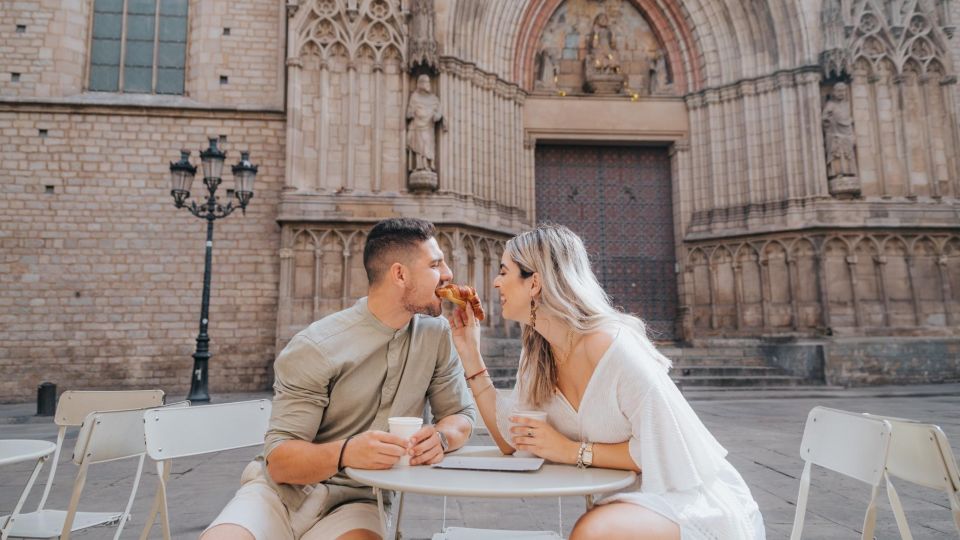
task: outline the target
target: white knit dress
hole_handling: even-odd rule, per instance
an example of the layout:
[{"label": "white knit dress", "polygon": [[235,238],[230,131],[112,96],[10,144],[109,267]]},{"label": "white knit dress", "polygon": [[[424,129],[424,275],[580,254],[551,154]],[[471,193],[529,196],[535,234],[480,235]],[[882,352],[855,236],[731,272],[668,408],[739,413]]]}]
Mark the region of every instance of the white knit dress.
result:
[{"label": "white knit dress", "polygon": [[[629,454],[640,467],[642,476],[639,484],[599,500],[598,504],[624,502],[639,505],[661,514],[679,525],[682,540],[759,540],[765,538],[764,526],[758,507],[742,477],[725,458],[727,452],[708,431],[680,393],[665,369],[656,359],[659,354],[650,343],[637,337],[631,330],[621,329],[598,363],[577,410],[558,392],[542,409],[548,413],[548,423],[571,440],[599,443],[618,443],[629,441]],[[530,407],[517,403],[524,381],[519,380],[512,394],[498,399],[498,424],[502,433],[509,433],[509,416],[512,410]]]}]

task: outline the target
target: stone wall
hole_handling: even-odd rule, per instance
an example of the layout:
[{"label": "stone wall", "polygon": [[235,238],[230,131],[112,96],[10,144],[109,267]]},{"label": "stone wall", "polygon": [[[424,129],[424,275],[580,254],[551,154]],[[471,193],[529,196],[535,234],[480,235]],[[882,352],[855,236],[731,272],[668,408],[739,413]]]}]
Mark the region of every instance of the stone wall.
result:
[{"label": "stone wall", "polygon": [[[268,369],[273,360],[278,282],[276,207],[283,176],[283,121],[278,115],[245,113],[217,114],[173,110],[127,111],[120,109],[0,105],[0,248],[0,371],[6,374],[0,385],[0,401],[31,400],[38,382],[55,381],[61,389],[160,387],[173,394],[187,392],[198,326],[203,274],[205,224],[184,209],[176,210],[169,195],[168,166],[180,147],[199,148],[208,136],[223,137],[229,165],[237,160],[242,148],[260,168],[253,198],[244,217],[239,211],[215,225],[210,327],[212,353],[210,384],[212,392],[263,389],[269,385]],[[220,190],[221,200],[234,183],[231,176]],[[195,180],[193,196],[201,194],[201,180]]]},{"label": "stone wall", "polygon": [[[282,234],[280,256],[280,289],[276,344],[278,352],[294,334],[316,320],[352,305],[360,297],[366,295],[368,282],[363,266],[363,248],[371,223],[285,224]],[[498,297],[492,283],[499,267],[505,236],[465,228],[440,225],[438,242],[453,273],[454,281],[475,287],[486,311],[483,325],[490,336],[509,335],[511,323],[505,322],[500,315]]]},{"label": "stone wall", "polygon": [[907,339],[891,340],[887,338],[852,338],[833,340],[826,348],[825,374],[827,384],[853,385],[910,384],[951,382],[960,380],[960,342],[956,339]]},{"label": "stone wall", "polygon": [[[19,0],[0,3],[0,18],[3,22],[3,29],[0,33],[0,54],[3,58],[3,72],[0,78],[0,97],[55,97],[80,93],[86,78],[85,68],[87,61],[89,19],[92,2],[77,0]],[[13,81],[13,73],[19,73],[19,81]]]}]

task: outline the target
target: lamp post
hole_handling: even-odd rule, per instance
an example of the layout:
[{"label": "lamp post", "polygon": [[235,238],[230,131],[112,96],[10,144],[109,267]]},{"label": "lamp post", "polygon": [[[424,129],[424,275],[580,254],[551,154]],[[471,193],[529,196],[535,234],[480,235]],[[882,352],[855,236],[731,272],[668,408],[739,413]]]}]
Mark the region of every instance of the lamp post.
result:
[{"label": "lamp post", "polygon": [[[209,138],[209,148],[200,152],[203,180],[208,192],[205,202],[187,201],[197,168],[189,162],[189,150],[181,150],[180,161],[170,163],[171,194],[176,208],[186,207],[193,215],[207,221],[207,229],[201,315],[190,388],[188,399],[192,402],[209,402],[208,381],[208,363],[211,356],[209,351],[208,320],[214,221],[229,216],[236,208],[231,200],[225,205],[220,204],[215,192],[221,183],[221,175],[226,153],[218,148],[218,138]],[[236,184],[235,194],[243,213],[253,195],[253,185],[258,168],[249,161],[249,152],[241,152],[241,159],[232,169]]]}]

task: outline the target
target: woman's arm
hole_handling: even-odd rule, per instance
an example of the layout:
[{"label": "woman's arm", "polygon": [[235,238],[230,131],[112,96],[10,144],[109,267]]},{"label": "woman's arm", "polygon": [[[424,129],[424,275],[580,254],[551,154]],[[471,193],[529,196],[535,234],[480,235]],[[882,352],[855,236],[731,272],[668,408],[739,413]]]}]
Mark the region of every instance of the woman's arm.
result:
[{"label": "woman's arm", "polygon": [[452,333],[452,339],[464,368],[464,373],[467,378],[467,382],[479,410],[484,423],[501,452],[505,454],[511,454],[515,451],[500,432],[497,420],[497,391],[493,384],[492,379],[486,371],[486,367],[479,349],[480,328],[472,310],[457,306],[449,320]]},{"label": "woman's arm", "polygon": [[[518,424],[510,430],[517,449],[527,451],[555,463],[577,464],[581,442],[566,438],[546,422],[522,417],[512,417],[510,420]],[[606,444],[594,443],[592,466],[597,467],[635,471],[640,473],[640,468],[634,461],[629,451],[629,440],[620,443]]]}]

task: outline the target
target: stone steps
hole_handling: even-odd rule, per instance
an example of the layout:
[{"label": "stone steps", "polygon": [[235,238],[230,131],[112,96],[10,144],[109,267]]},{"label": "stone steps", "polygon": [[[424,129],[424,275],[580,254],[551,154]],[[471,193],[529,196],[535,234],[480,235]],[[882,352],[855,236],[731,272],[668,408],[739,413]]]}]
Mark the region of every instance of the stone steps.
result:
[{"label": "stone steps", "polygon": [[726,375],[722,376],[699,376],[673,377],[674,382],[684,389],[691,387],[735,387],[739,389],[756,388],[783,387],[809,385],[809,381],[805,378],[786,375]]},{"label": "stone steps", "polygon": [[[658,343],[658,349],[674,363],[669,375],[682,389],[719,389],[764,390],[780,388],[809,387],[822,386],[822,382],[794,375],[768,362],[756,341],[743,339],[742,342],[718,343],[698,343],[693,346],[679,346],[673,343]],[[482,353],[493,382],[497,388],[511,388],[515,385],[517,367],[519,362],[520,338],[484,337],[482,342]]]}]

